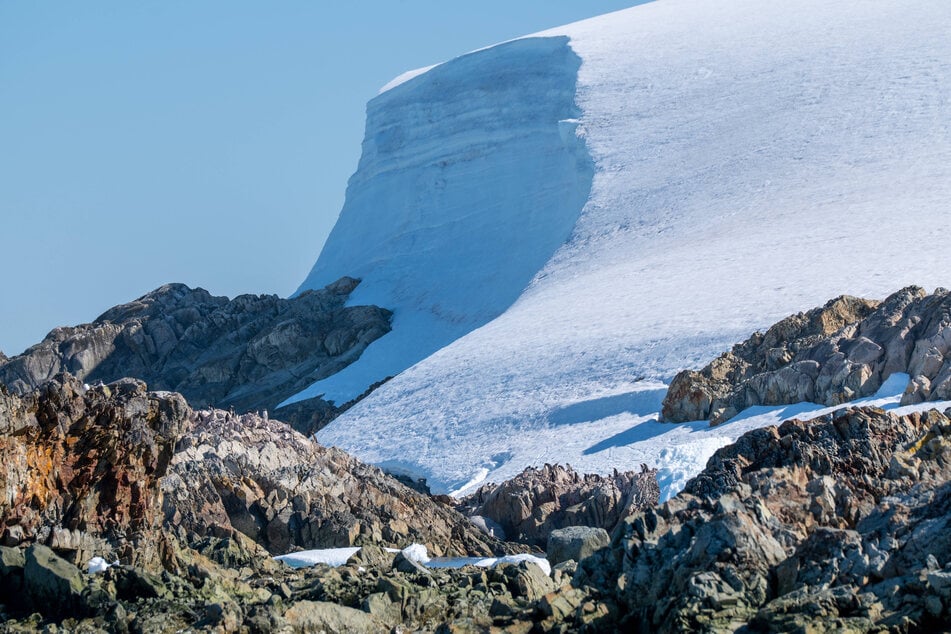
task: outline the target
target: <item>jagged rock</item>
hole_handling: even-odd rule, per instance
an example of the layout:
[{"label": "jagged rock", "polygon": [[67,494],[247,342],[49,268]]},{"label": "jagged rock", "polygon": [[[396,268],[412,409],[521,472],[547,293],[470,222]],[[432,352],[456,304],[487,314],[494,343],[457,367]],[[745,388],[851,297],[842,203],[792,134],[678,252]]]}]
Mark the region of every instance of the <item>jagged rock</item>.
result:
[{"label": "jagged rock", "polygon": [[[606,591],[613,586],[626,610],[625,631],[733,630],[747,622],[757,631],[787,631],[836,625],[854,632],[894,628],[905,620],[926,629],[944,629],[951,621],[951,608],[939,575],[930,586],[926,577],[951,567],[951,428],[951,419],[935,411],[898,417],[873,408],[862,408],[811,421],[789,421],[778,427],[750,431],[733,444],[718,451],[678,497],[628,518],[619,545],[596,563],[603,575],[596,585]],[[895,458],[915,469],[913,473],[893,468]]]},{"label": "jagged rock", "polygon": [[239,531],[278,555],[294,550],[370,544],[400,548],[419,542],[437,555],[487,555],[512,549],[485,535],[454,510],[400,484],[376,468],[364,464],[337,449],[322,447],[280,422],[251,414],[235,415],[217,410],[198,411],[190,431],[181,438],[162,486],[167,521],[198,533]]},{"label": "jagged rock", "polygon": [[[130,380],[88,388],[64,374],[28,396],[17,397],[0,388],[0,484],[0,523],[23,547],[0,547],[0,632],[15,631],[292,631],[320,627],[346,631],[385,631],[404,624],[430,632],[445,623],[466,622],[477,628],[531,622],[530,598],[553,587],[541,571],[522,565],[504,582],[491,582],[483,569],[400,571],[409,560],[386,552],[379,545],[420,541],[435,553],[477,555],[525,549],[491,540],[450,507],[414,491],[337,450],[322,448],[282,423],[254,415],[238,416],[218,410],[193,411],[178,394],[148,392],[142,382]],[[367,543],[360,556],[337,570],[323,565],[295,571],[271,559],[265,550],[237,528],[242,520],[263,522],[257,540],[262,544],[295,543],[297,525],[325,527],[310,534],[314,547],[335,545],[340,539]],[[98,574],[84,574],[78,569],[94,554],[121,561]],[[509,606],[504,617],[488,614],[495,598]]]},{"label": "jagged rock", "polygon": [[674,378],[663,404],[662,418],[670,422],[710,419],[712,424],[719,424],[752,405],[779,405],[807,401],[835,405],[873,394],[892,373],[907,372],[913,378],[902,400],[903,405],[951,398],[951,292],[940,288],[930,295],[918,287],[907,287],[880,302],[843,296],[829,302],[823,307],[786,318],[763,333],[757,333],[698,372],[685,370]]},{"label": "jagged rock", "polygon": [[268,410],[310,435],[344,409],[320,399],[310,399],[279,411],[277,405],[313,382],[337,372],[359,358],[366,346],[390,330],[390,311],[372,306],[344,306],[359,280],[344,278],[325,288],[285,300],[273,295],[242,295],[231,300],[180,284],[167,284],[130,303],[114,307],[89,324],[54,329],[43,341],[12,359],[0,359],[0,382],[22,395],[65,371],[88,383],[111,382],[130,375],[144,381],[154,389],[180,392],[196,407],[232,407],[241,412]]},{"label": "jagged rock", "polygon": [[557,564],[571,560],[580,561],[588,557],[598,550],[609,545],[610,537],[605,529],[594,527],[573,526],[552,531],[549,536],[546,551],[547,557],[550,563]]},{"label": "jagged rock", "polygon": [[72,377],[63,374],[47,383],[41,390],[22,398],[0,392],[0,486],[6,493],[0,501],[0,527],[7,542],[47,542],[75,563],[84,562],[94,555],[125,556],[130,562],[157,555],[149,532],[159,526],[161,519],[159,480],[172,458],[176,441],[186,430],[189,410],[181,395],[148,393],[144,384],[133,379],[88,389]]},{"label": "jagged rock", "polygon": [[659,487],[656,480],[656,472],[643,465],[640,472],[616,472],[610,476],[591,474],[581,475],[568,467],[546,465],[540,469],[530,467],[514,478],[502,483],[484,485],[474,493],[460,500],[459,509],[468,516],[485,517],[501,526],[507,539],[521,542],[541,548],[546,545],[549,533],[553,530],[570,526],[592,526],[612,531],[623,518],[636,510],[656,504],[659,498]]},{"label": "jagged rock", "polygon": [[141,566],[161,555],[155,533],[165,521],[200,535],[212,534],[227,539],[240,532],[280,555],[292,549],[373,544],[402,547],[414,542],[425,544],[434,554],[487,555],[513,550],[485,535],[452,509],[404,486],[338,450],[321,447],[281,422],[250,414],[239,416],[213,409],[195,414],[178,394],[148,392],[143,382],[130,380],[88,388],[65,374],[24,398],[0,392],[0,485],[7,494],[0,501],[0,529],[7,543],[45,542],[77,564],[97,555]]}]

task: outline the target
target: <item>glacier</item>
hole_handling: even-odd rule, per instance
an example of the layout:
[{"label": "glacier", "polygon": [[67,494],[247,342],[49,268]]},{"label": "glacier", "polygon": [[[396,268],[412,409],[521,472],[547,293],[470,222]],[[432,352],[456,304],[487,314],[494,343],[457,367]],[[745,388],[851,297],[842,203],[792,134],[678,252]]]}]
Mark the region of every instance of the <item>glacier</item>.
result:
[{"label": "glacier", "polygon": [[594,166],[577,131],[576,81],[580,61],[563,36],[518,40],[432,68],[415,81],[411,73],[398,79],[399,89],[385,90],[369,104],[361,161],[348,186],[345,206],[316,264],[298,291],[319,288],[347,274],[363,280],[351,297],[352,303],[382,305],[394,311],[392,332],[349,367],[311,387],[287,402],[318,395],[342,403],[362,394],[369,385],[397,373],[502,313],[516,300],[532,278],[568,238],[589,195]]},{"label": "glacier", "polygon": [[752,426],[775,422],[775,417],[752,415],[716,428],[655,422],[666,383],[679,368],[700,366],[754,330],[843,293],[880,298],[907,284],[951,287],[951,252],[940,244],[951,200],[951,3],[940,0],[805,0],[789,3],[755,0],[661,0],[501,44],[398,78],[369,104],[363,157],[350,183],[339,221],[301,291],[349,274],[364,279],[351,301],[394,309],[394,331],[371,345],[356,364],[298,394],[346,400],[381,378],[395,376],[319,433],[321,443],[340,446],[367,461],[427,479],[434,492],[463,493],[482,481],[510,478],[530,464],[567,462],[583,472],[635,468],[641,461],[659,467],[669,495],[713,453]]}]

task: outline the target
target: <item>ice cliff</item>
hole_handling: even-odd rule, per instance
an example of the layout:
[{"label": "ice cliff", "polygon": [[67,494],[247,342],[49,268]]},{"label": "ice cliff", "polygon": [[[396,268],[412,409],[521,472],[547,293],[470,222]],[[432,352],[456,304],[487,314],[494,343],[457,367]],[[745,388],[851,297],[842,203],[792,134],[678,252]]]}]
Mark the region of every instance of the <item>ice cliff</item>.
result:
[{"label": "ice cliff", "polygon": [[352,298],[353,303],[371,302],[394,310],[393,332],[351,367],[314,385],[300,397],[322,395],[341,403],[361,394],[370,384],[397,373],[494,318],[510,306],[571,232],[589,195],[593,167],[577,131],[576,81],[580,60],[564,36],[518,40],[450,61],[380,94],[368,106],[366,132],[360,163],[348,186],[345,206],[322,253],[300,290],[325,287],[342,270],[364,280]]},{"label": "ice cliff", "polygon": [[940,0],[804,0],[793,3],[752,0],[661,0],[473,53],[402,79],[369,103],[364,151],[337,226],[302,289],[319,287],[345,274],[364,278],[350,301],[393,309],[393,331],[371,345],[356,364],[300,394],[346,399],[382,377],[398,375],[317,435],[367,460],[428,477],[435,491],[459,490],[484,478],[509,478],[529,464],[566,461],[584,472],[649,463],[671,484],[698,470],[711,453],[743,431],[728,424],[711,431],[676,431],[652,422],[670,377],[682,367],[698,367],[757,328],[843,293],[879,299],[908,284],[951,287],[951,252],[940,244],[951,195],[951,4]]}]

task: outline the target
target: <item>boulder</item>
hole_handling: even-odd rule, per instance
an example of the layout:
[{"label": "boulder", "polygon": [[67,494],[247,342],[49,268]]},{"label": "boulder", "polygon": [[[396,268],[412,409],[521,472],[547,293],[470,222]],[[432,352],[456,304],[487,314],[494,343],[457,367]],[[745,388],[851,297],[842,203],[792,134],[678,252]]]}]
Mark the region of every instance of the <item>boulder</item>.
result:
[{"label": "boulder", "polygon": [[82,573],[77,567],[60,557],[47,547],[39,544],[35,544],[26,549],[23,577],[24,596],[35,610],[47,615],[58,616],[80,614],[86,610],[81,596],[85,587]]},{"label": "boulder", "polygon": [[370,614],[360,610],[332,603],[319,601],[298,601],[285,612],[284,619],[293,631],[305,634],[320,632],[346,632],[356,634],[374,634],[390,630],[385,625]]},{"label": "boulder", "polygon": [[548,560],[553,564],[557,564],[571,560],[578,562],[590,556],[600,549],[609,546],[610,538],[605,529],[594,527],[572,526],[552,531],[549,536],[546,551]]}]

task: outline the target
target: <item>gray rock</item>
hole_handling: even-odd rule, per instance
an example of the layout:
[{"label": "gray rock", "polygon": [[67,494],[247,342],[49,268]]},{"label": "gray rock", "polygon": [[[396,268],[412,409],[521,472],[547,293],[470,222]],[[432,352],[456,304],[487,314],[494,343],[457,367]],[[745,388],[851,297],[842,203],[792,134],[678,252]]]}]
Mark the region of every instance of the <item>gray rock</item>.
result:
[{"label": "gray rock", "polygon": [[24,552],[20,549],[0,546],[0,597],[0,603],[7,603],[10,597],[19,596],[22,590],[24,569],[26,562]]},{"label": "gray rock", "polygon": [[685,370],[674,378],[662,407],[662,419],[673,422],[708,419],[714,424],[722,423],[749,406],[790,404],[805,401],[817,402],[832,406],[873,394],[895,372],[906,372],[913,378],[902,399],[903,405],[951,398],[951,292],[942,288],[929,295],[919,287],[907,287],[880,302],[845,296],[832,300],[823,307],[789,317],[777,323],[765,333],[757,333],[698,372]]},{"label": "gray rock", "polygon": [[571,560],[580,561],[590,556],[600,549],[608,546],[610,542],[609,534],[602,528],[575,526],[553,530],[548,539],[546,553],[549,561],[553,564],[557,564]]},{"label": "gray rock", "polygon": [[500,526],[507,539],[524,543],[543,549],[552,530],[569,526],[592,526],[611,531],[629,514],[657,503],[660,491],[656,478],[656,472],[643,465],[640,471],[615,472],[611,475],[579,474],[569,466],[545,465],[539,469],[530,467],[514,478],[505,482],[484,485],[475,492],[459,501],[458,510],[471,517],[477,516]]},{"label": "gray rock", "polygon": [[429,575],[430,573],[427,568],[415,560],[408,558],[401,552],[396,554],[392,565],[393,569],[403,573]]},{"label": "gray rock", "polygon": [[82,593],[85,586],[81,572],[77,567],[60,557],[47,547],[39,544],[35,544],[26,549],[24,571],[24,592],[36,610],[49,615],[65,615],[84,612]]},{"label": "gray rock", "polygon": [[517,565],[513,582],[510,586],[513,596],[522,597],[530,601],[535,601],[556,589],[556,585],[548,575],[534,562],[524,561]]},{"label": "gray rock", "polygon": [[19,394],[26,393],[64,371],[88,383],[111,382],[130,375],[144,381],[154,389],[180,392],[196,407],[232,408],[241,412],[270,410],[277,418],[286,419],[306,433],[313,433],[347,406],[313,398],[282,411],[277,405],[313,382],[337,372],[357,359],[368,344],[390,331],[390,311],[372,306],[344,306],[358,280],[344,278],[324,289],[306,292],[289,300],[270,295],[242,295],[231,300],[180,284],[167,284],[130,303],[114,307],[89,324],[54,329],[43,341],[10,360],[0,359],[0,381]]},{"label": "gray rock", "polygon": [[347,632],[355,634],[376,634],[390,630],[383,623],[370,614],[362,611],[333,603],[314,601],[299,601],[289,608],[284,615],[284,619],[293,631],[305,634],[310,634],[320,632]]},{"label": "gray rock", "polygon": [[[747,623],[752,631],[880,631],[911,621],[928,623],[927,628],[942,630],[951,619],[950,585],[945,578],[951,559],[951,419],[935,411],[899,417],[874,408],[855,408],[811,421],[788,421],[779,427],[753,430],[714,454],[703,471],[675,499],[629,517],[614,546],[589,559],[597,565],[580,565],[573,584],[590,581],[606,592],[615,587],[628,615],[625,627],[632,631],[733,631]],[[914,464],[914,471],[894,467]]]},{"label": "gray rock", "polygon": [[384,569],[392,568],[396,554],[388,551],[384,548],[373,544],[368,544],[363,546],[352,556],[347,560],[347,564],[370,567],[376,567]]}]

